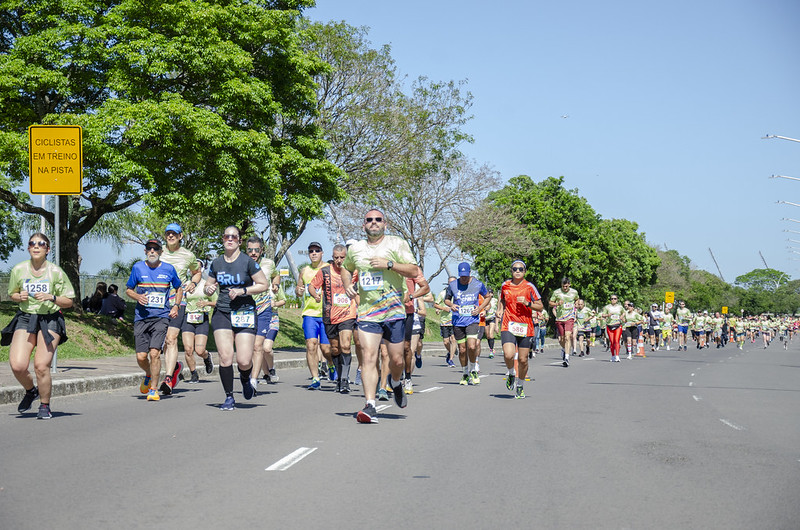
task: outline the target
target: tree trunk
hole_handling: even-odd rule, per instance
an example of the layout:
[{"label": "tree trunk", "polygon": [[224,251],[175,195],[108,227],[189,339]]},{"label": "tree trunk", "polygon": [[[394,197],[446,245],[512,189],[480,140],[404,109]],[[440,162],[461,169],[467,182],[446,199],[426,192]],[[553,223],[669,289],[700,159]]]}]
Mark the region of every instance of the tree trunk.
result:
[{"label": "tree trunk", "polygon": [[58,196],[60,207],[59,232],[60,242],[60,266],[64,271],[71,283],[75,291],[75,308],[81,311],[81,295],[79,241],[79,237],[75,228],[77,220],[68,215],[70,210],[68,206],[68,196]]}]

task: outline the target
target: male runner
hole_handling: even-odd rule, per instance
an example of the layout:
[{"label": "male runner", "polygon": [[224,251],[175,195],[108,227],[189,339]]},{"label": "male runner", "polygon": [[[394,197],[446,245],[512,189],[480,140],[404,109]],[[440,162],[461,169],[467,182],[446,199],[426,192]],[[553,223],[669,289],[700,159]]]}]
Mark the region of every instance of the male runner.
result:
[{"label": "male runner", "polygon": [[306,343],[306,355],[308,368],[313,382],[307,388],[313,390],[320,388],[319,361],[317,350],[318,346],[328,364],[330,373],[328,378],[332,381],[336,380],[335,368],[331,356],[330,342],[325,332],[325,328],[322,317],[322,303],[317,301],[307,293],[306,285],[310,284],[313,279],[325,263],[322,261],[323,253],[321,243],[313,242],[308,245],[308,251],[311,264],[303,268],[298,279],[295,295],[304,297],[304,304],[302,314],[304,335]]},{"label": "male runner", "polygon": [[575,303],[579,297],[578,291],[571,287],[570,280],[565,276],[561,281],[561,288],[553,292],[549,302],[549,307],[553,308],[557,332],[562,350],[562,363],[565,368],[569,366],[570,354],[575,355],[575,335],[574,331],[575,313]]}]

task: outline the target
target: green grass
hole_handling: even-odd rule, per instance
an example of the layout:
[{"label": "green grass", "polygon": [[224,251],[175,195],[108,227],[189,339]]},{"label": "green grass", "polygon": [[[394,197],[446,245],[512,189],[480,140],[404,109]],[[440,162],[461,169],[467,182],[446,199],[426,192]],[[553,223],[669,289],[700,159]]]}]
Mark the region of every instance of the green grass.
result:
[{"label": "green grass", "polygon": [[[82,313],[72,310],[64,312],[69,340],[58,348],[59,359],[86,359],[130,355],[134,353],[133,320],[133,304],[129,303],[124,322],[89,313]],[[303,335],[301,309],[280,309],[280,330],[275,342],[275,349],[292,350],[305,350],[305,341]],[[431,309],[427,318],[425,341],[440,342],[439,327],[439,319]],[[17,311],[17,303],[10,302],[0,302],[0,328],[5,327]],[[0,348],[0,362],[8,362],[8,347]],[[208,350],[216,351],[213,335],[209,337]],[[182,351],[182,344],[178,349]]]}]

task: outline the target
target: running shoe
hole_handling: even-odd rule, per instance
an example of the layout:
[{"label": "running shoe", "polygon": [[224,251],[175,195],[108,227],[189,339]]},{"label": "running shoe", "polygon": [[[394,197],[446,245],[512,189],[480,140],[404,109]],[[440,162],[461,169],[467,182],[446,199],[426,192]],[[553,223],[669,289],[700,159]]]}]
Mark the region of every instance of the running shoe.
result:
[{"label": "running shoe", "polygon": [[488,355],[489,359],[495,358],[494,357],[495,354],[493,350],[490,350]]},{"label": "running shoe", "polygon": [[235,406],[235,401],[233,395],[228,395],[230,396],[227,396],[224,403],[220,406],[220,410],[226,411],[230,411],[234,410]]},{"label": "running shoe", "polygon": [[374,406],[367,403],[362,410],[357,413],[356,418],[358,423],[368,424],[372,423],[376,424],[378,423],[377,416],[377,412]]},{"label": "running shoe", "polygon": [[276,374],[276,372],[274,368],[272,368],[269,370],[269,374],[271,382],[275,383],[276,382],[280,379],[279,378]]},{"label": "running shoe", "polygon": [[336,369],[333,365],[329,366],[329,380],[335,382],[336,382],[338,378],[338,374]]},{"label": "running shoe", "polygon": [[52,418],[52,414],[49,405],[45,404],[40,404],[37,415],[37,419],[42,419],[46,420]]},{"label": "running shoe", "polygon": [[406,379],[404,385],[404,392],[409,395],[413,394],[413,384],[411,379]]},{"label": "running shoe", "polygon": [[405,408],[407,405],[407,396],[403,388],[403,382],[399,382],[393,389],[394,399],[396,403],[399,408]]},{"label": "running shoe", "polygon": [[144,377],[139,389],[140,389],[140,393],[145,394],[147,394],[149,390],[150,384],[150,377],[145,376],[147,377]]},{"label": "running shoe", "polygon": [[349,394],[350,392],[349,381],[345,380],[342,383],[340,391],[341,394]]},{"label": "running shoe", "polygon": [[203,360],[205,367],[206,373],[210,375],[213,371],[214,367],[212,356],[210,352],[209,351],[207,357]]},{"label": "running shoe", "polygon": [[321,387],[321,383],[319,378],[317,377],[313,378],[311,383],[307,388],[310,390],[315,390],[320,388]]},{"label": "running shoe", "polygon": [[470,380],[470,376],[467,374],[463,374],[461,380],[460,379],[459,385],[464,385],[464,386],[468,385]]},{"label": "running shoe", "polygon": [[250,379],[248,378],[241,380],[243,397],[247,400],[252,399],[256,393],[256,391]]},{"label": "running shoe", "polygon": [[196,370],[192,372],[191,371],[191,376],[189,381],[188,382],[188,383],[195,384],[199,383],[199,376]]},{"label": "running shoe", "polygon": [[515,399],[524,399],[526,398],[523,387],[521,386],[517,386],[516,388],[515,395]]},{"label": "running shoe", "polygon": [[506,378],[506,386],[509,391],[511,391],[514,389],[515,381],[515,376],[510,374],[508,374]]},{"label": "running shoe", "polygon": [[167,396],[171,394],[173,386],[171,382],[172,376],[167,375],[165,379],[161,384],[159,388],[161,394]]},{"label": "running shoe", "polygon": [[262,379],[263,379],[264,383],[268,384],[272,383],[272,380],[269,373],[265,373]]},{"label": "running shoe", "polygon": [[160,396],[156,389],[151,388],[148,393],[147,396],[147,401],[158,401],[160,400]]},{"label": "running shoe", "polygon": [[416,368],[422,368],[422,358],[420,354],[419,353],[415,353],[415,364]]},{"label": "running shoe", "polygon": [[562,366],[565,367],[569,367],[569,360],[570,359],[566,358],[562,361]]},{"label": "running shoe", "polygon": [[448,359],[447,361],[447,365],[450,367],[451,367],[455,368],[456,366],[452,359]]},{"label": "running shoe", "polygon": [[39,397],[39,393],[38,389],[35,385],[31,390],[26,391],[21,401],[18,406],[18,412],[21,413],[29,410],[34,400]]},{"label": "running shoe", "polygon": [[182,362],[178,361],[172,374],[171,387],[173,389],[183,377],[182,376],[183,366]]},{"label": "running shoe", "polygon": [[628,353],[626,358],[629,360],[632,359],[632,354],[630,353]]},{"label": "running shoe", "polygon": [[388,393],[385,389],[381,389],[377,391],[377,399],[380,401],[388,401],[389,399]]},{"label": "running shoe", "polygon": [[362,384],[361,373],[361,368],[359,367],[358,366],[354,383],[356,385],[360,385]]},{"label": "running shoe", "polygon": [[475,385],[479,385],[480,383],[480,379],[479,375],[476,371],[472,371],[470,374],[470,384]]}]

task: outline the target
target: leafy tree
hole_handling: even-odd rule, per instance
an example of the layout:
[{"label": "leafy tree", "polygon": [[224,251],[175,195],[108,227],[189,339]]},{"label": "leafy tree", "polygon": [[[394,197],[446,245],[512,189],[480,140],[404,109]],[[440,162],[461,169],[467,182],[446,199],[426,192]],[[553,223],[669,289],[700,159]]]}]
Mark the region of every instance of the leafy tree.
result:
[{"label": "leafy tree", "polygon": [[311,117],[316,113],[313,78],[325,65],[300,48],[297,26],[301,10],[314,4],[311,0],[247,1],[122,0],[71,2],[64,0],[3,0],[0,31],[0,200],[21,212],[42,215],[53,225],[53,214],[38,207],[21,188],[27,175],[27,127],[33,123],[81,125],[84,133],[84,193],[79,196],[59,196],[62,266],[77,287],[79,266],[78,243],[107,214],[122,211],[150,195],[153,208],[165,218],[196,211],[221,224],[245,225],[263,213],[283,212],[270,218],[282,233],[291,234],[308,219],[321,214],[324,203],[340,196],[336,181],[339,170],[325,158],[327,146]]},{"label": "leafy tree", "polygon": [[770,268],[764,269],[756,269],[740,276],[735,279],[735,284],[746,289],[752,289],[758,291],[766,291],[773,292],[789,281],[789,277],[786,273]]},{"label": "leafy tree", "polygon": [[659,260],[654,250],[648,246],[636,223],[625,220],[603,220],[576,190],[568,190],[563,187],[564,178],[549,178],[537,183],[527,176],[521,175],[510,180],[508,185],[496,192],[490,193],[485,207],[468,213],[456,231],[462,249],[474,256],[475,267],[492,284],[497,285],[509,276],[509,266],[514,259],[522,259],[528,265],[529,277],[546,298],[559,287],[562,276],[568,276],[590,306],[606,303],[609,293],[615,292],[624,297],[636,297],[642,287],[653,283]]}]

